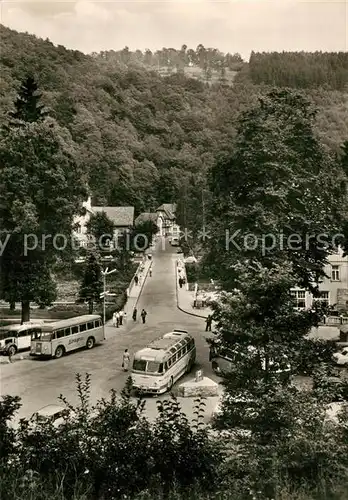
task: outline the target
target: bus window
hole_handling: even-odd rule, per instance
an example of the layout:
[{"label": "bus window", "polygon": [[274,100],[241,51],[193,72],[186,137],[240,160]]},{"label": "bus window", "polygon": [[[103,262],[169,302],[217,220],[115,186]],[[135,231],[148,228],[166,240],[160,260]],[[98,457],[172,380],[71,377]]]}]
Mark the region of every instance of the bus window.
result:
[{"label": "bus window", "polygon": [[29,335],[29,331],[27,330],[23,330],[19,332],[18,331],[17,337],[25,337]]},{"label": "bus window", "polygon": [[74,326],[70,329],[72,330],[72,334],[77,334],[78,332],[78,326]]},{"label": "bus window", "polygon": [[135,359],[133,363],[133,370],[140,371],[141,371],[145,372],[146,366],[146,360],[137,360]]},{"label": "bus window", "polygon": [[64,332],[65,332],[65,336],[69,336],[71,334],[71,330],[70,327],[68,328],[66,328]]},{"label": "bus window", "polygon": [[176,362],[177,358],[177,354],[174,354],[171,359],[172,360],[172,364],[174,364]]},{"label": "bus window", "polygon": [[56,331],[56,338],[59,339],[64,337],[65,336],[64,334],[64,330],[60,330]]},{"label": "bus window", "polygon": [[169,359],[168,362],[168,366],[169,368],[172,364],[172,359]]},{"label": "bus window", "polygon": [[88,330],[95,328],[94,327],[94,323],[92,322],[88,322],[87,325]]},{"label": "bus window", "polygon": [[168,364],[166,361],[164,364],[164,371],[167,371],[168,369]]},{"label": "bus window", "polygon": [[97,319],[99,320],[97,320],[94,322],[95,326],[95,328],[102,326],[101,325],[101,320]]},{"label": "bus window", "polygon": [[81,324],[80,327],[80,332],[82,332],[86,331],[87,327],[86,324]]},{"label": "bus window", "polygon": [[182,351],[184,355],[185,353],[186,355],[187,350],[187,346],[185,346]]},{"label": "bus window", "polygon": [[163,369],[163,365],[161,362],[161,364],[157,362],[152,361],[148,361],[147,364],[146,371],[150,373],[162,373]]}]

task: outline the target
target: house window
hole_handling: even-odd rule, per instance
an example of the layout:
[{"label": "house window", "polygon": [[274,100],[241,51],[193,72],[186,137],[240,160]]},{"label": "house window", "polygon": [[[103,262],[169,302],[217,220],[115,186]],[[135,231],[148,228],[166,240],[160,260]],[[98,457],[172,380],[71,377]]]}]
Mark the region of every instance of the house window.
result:
[{"label": "house window", "polygon": [[320,302],[324,305],[328,306],[329,304],[329,291],[321,291],[319,296],[315,298],[314,297],[314,301],[316,301]]},{"label": "house window", "polygon": [[339,266],[337,265],[333,265],[332,267],[331,276],[331,280],[334,281],[340,281],[340,277]]},{"label": "house window", "polygon": [[295,300],[295,308],[298,309],[304,309],[306,308],[305,297],[305,290],[297,290],[295,291],[291,291],[291,294],[292,296]]}]

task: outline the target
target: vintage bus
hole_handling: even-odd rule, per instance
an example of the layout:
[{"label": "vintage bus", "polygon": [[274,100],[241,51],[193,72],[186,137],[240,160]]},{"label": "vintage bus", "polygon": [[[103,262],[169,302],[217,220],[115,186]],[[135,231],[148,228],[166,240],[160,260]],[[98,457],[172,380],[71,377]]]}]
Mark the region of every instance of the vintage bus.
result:
[{"label": "vintage bus", "polygon": [[39,320],[35,320],[37,321],[27,322],[21,325],[17,324],[13,325],[9,325],[0,328],[0,353],[13,356],[19,351],[29,350],[31,346],[31,340],[32,336],[41,332],[43,321]]},{"label": "vintage bus", "polygon": [[104,339],[104,331],[102,321],[100,315],[85,315],[46,324],[42,327],[42,331],[32,336],[31,347],[31,356],[46,356],[60,358],[66,353],[84,347],[88,349],[93,348],[96,343],[101,343]]},{"label": "vintage bus", "polygon": [[133,387],[136,391],[140,391],[146,393],[160,394],[171,390],[175,382],[186,373],[191,371],[196,359],[196,349],[194,340],[185,330],[174,330],[171,332],[167,333],[160,338],[153,341],[145,348],[136,352],[133,362],[132,373],[132,379]]}]

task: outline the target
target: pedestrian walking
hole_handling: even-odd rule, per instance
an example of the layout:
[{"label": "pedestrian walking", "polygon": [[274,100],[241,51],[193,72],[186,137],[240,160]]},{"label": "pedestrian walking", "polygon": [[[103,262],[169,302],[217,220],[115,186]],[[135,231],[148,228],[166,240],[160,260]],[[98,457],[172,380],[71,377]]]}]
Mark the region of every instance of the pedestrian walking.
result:
[{"label": "pedestrian walking", "polygon": [[206,320],[206,330],[204,331],[211,331],[212,320],[212,316],[209,314]]},{"label": "pedestrian walking", "polygon": [[139,279],[137,275],[134,277],[135,286],[136,285],[138,285]]},{"label": "pedestrian walking", "polygon": [[130,360],[130,355],[127,348],[126,348],[123,354],[122,363],[122,367],[125,372],[128,371]]},{"label": "pedestrian walking", "polygon": [[142,309],[141,315],[143,324],[145,324],[146,320],[147,312],[146,313],[145,309]]},{"label": "pedestrian walking", "polygon": [[149,276],[152,277],[152,269],[150,268],[149,272]]},{"label": "pedestrian walking", "polygon": [[137,318],[137,310],[135,307],[133,311],[132,318],[135,322]]},{"label": "pedestrian walking", "polygon": [[116,325],[117,329],[119,327],[120,317],[118,310],[116,313]]},{"label": "pedestrian walking", "polygon": [[11,348],[8,348],[7,352],[8,356],[8,359],[9,363],[12,363],[12,356],[13,352]]},{"label": "pedestrian walking", "polygon": [[182,278],[180,276],[179,281],[179,287],[182,288],[183,282]]},{"label": "pedestrian walking", "polygon": [[113,313],[112,322],[113,326],[116,327],[116,313],[117,312]]},{"label": "pedestrian walking", "polygon": [[122,326],[123,322],[124,312],[122,309],[120,312],[119,310],[119,325]]}]

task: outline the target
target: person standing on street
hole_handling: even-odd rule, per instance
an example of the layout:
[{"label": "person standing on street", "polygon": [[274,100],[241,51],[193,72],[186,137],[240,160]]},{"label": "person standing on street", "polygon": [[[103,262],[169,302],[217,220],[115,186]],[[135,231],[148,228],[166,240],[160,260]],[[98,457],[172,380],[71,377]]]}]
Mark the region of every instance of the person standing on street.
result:
[{"label": "person standing on street", "polygon": [[182,278],[181,277],[180,275],[179,282],[179,287],[182,288],[183,282]]},{"label": "person standing on street", "polygon": [[12,354],[13,352],[11,348],[9,348],[7,349],[8,359],[9,363],[12,363]]},{"label": "person standing on street", "polygon": [[134,277],[134,281],[135,285],[138,285],[139,279],[137,275]]},{"label": "person standing on street", "polygon": [[113,313],[112,323],[115,328],[116,326],[116,313],[117,312]]},{"label": "person standing on street", "polygon": [[122,310],[120,311],[119,312],[119,325],[122,326],[123,322],[124,311]]},{"label": "person standing on street", "polygon": [[206,320],[206,330],[204,331],[211,331],[212,320],[212,316],[209,314]]},{"label": "person standing on street", "polygon": [[145,324],[146,320],[147,312],[146,313],[145,309],[142,309],[141,315],[143,324]]},{"label": "person standing on street", "polygon": [[149,276],[152,277],[152,268],[150,268],[149,272]]},{"label": "person standing on street", "polygon": [[137,318],[137,310],[135,307],[133,311],[132,318],[135,322]]},{"label": "person standing on street", "polygon": [[118,310],[116,313],[116,326],[118,329],[119,325],[120,317]]},{"label": "person standing on street", "polygon": [[130,360],[130,356],[128,350],[129,349],[125,349],[124,354],[123,352],[122,367],[125,372],[128,371]]}]

